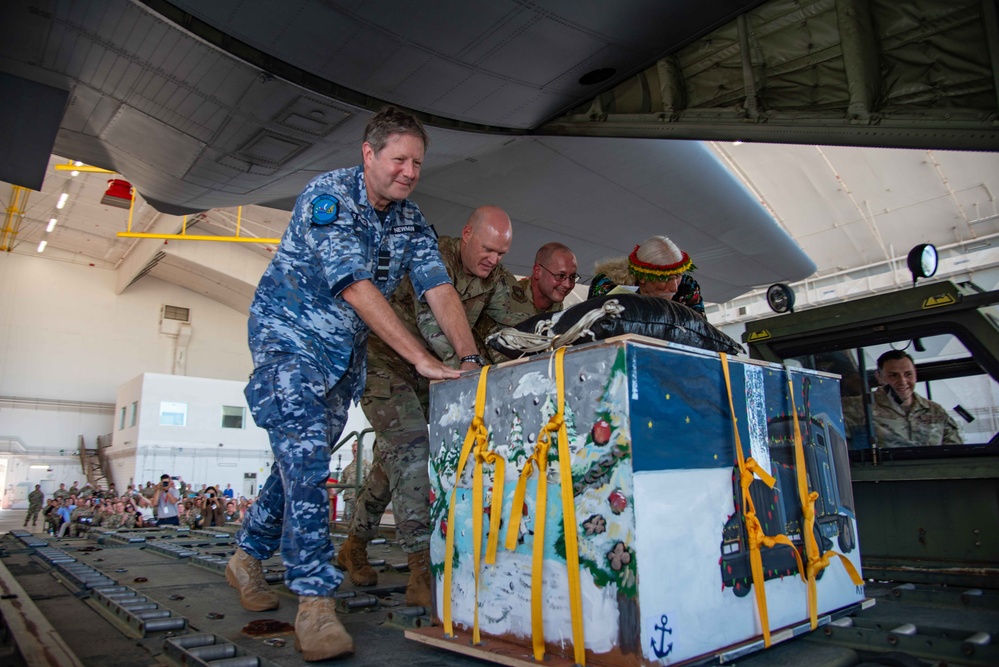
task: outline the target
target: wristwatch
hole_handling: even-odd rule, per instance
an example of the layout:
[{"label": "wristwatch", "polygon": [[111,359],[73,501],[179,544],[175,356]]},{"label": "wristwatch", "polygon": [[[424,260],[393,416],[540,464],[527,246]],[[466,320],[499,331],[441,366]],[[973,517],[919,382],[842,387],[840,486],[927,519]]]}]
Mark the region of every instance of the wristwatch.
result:
[{"label": "wristwatch", "polygon": [[469,362],[474,363],[482,367],[488,365],[488,362],[480,355],[476,354],[474,355],[467,355],[460,358],[460,363],[464,363]]}]

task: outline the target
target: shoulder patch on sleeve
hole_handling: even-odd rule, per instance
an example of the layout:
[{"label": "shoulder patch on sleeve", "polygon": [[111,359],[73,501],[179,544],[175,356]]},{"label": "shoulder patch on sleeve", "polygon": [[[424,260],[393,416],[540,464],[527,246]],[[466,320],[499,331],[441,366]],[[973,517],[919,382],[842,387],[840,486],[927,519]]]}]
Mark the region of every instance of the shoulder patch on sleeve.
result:
[{"label": "shoulder patch on sleeve", "polygon": [[328,194],[324,194],[318,196],[313,199],[310,205],[311,209],[311,223],[317,225],[327,225],[337,220],[339,212],[340,204],[337,198]]}]

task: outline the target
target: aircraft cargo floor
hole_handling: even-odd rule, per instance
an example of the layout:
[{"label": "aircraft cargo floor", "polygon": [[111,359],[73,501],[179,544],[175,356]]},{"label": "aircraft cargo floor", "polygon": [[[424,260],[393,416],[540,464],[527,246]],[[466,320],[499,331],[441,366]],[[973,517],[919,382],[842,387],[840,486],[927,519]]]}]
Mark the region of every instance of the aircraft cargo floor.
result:
[{"label": "aircraft cargo floor", "polygon": [[[379,571],[379,586],[360,589],[345,581],[340,591],[341,619],[355,640],[356,654],[326,663],[305,663],[294,649],[293,631],[275,626],[293,624],[298,602],[280,582],[281,562],[275,557],[264,564],[282,601],[278,611],[257,613],[245,612],[224,577],[225,562],[233,550],[233,526],[217,531],[135,530],[75,539],[58,539],[22,529],[23,511],[0,511],[0,622],[0,666],[43,665],[130,667],[153,665],[232,667],[270,667],[312,664],[463,667],[490,663],[454,651],[471,649],[444,645],[449,651],[404,638],[405,631],[438,634],[439,628],[427,629],[428,617],[413,615],[404,605],[404,588],[409,574],[392,566],[406,563],[405,555],[390,537],[369,547],[369,557]],[[814,667],[895,664],[999,665],[999,647],[992,642],[999,634],[999,595],[995,591],[868,582],[865,594],[877,604],[766,650],[745,655],[732,651],[725,660],[746,667],[808,664]],[[507,665],[532,665],[528,646],[521,656],[489,654],[489,640],[471,652]],[[251,623],[266,619],[274,623],[255,636],[246,633]],[[906,652],[909,662],[879,662],[879,658]],[[335,543],[343,542],[342,527],[335,526]],[[560,665],[566,662],[552,657],[545,664]]]}]

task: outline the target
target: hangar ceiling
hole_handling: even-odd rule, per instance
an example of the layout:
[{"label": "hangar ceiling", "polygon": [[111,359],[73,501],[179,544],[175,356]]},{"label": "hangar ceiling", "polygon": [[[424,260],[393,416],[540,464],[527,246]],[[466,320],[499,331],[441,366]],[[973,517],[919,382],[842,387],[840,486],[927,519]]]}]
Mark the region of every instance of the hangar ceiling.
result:
[{"label": "hangar ceiling", "polygon": [[[442,233],[456,233],[472,206],[491,202],[508,208],[516,222],[515,243],[507,262],[515,272],[528,270],[536,247],[554,236],[575,248],[585,277],[595,260],[627,251],[652,233],[668,233],[695,257],[708,301],[722,302],[777,280],[846,280],[871,271],[870,264],[895,263],[919,240],[988,253],[997,227],[994,204],[999,168],[996,154],[937,150],[981,136],[986,149],[996,140],[995,36],[981,20],[995,3],[920,1],[905,12],[886,2],[723,2],[681,6],[641,2],[448,2],[432,5],[307,0],[206,2],[13,0],[0,4],[0,72],[69,92],[42,185],[20,212],[15,252],[33,252],[41,239],[49,241],[44,256],[117,270],[119,290],[146,275],[157,275],[244,311],[269,249],[244,245],[118,240],[127,212],[98,205],[107,176],[52,171],[51,166],[68,158],[113,170],[138,187],[133,229],[176,234],[186,213],[197,234],[232,234],[239,204],[244,235],[280,236],[293,198],[317,173],[357,162],[360,129],[386,100],[414,108],[429,123],[432,141],[416,198]],[[764,145],[750,141],[813,142],[819,130],[864,138],[847,141],[825,136],[824,144],[919,145],[923,150]],[[867,26],[868,52],[853,53],[849,26]],[[45,231],[62,191],[69,201],[52,233]],[[714,139],[712,143],[661,140],[666,136]],[[13,201],[10,184],[0,188],[5,208]],[[8,166],[24,156],[6,154]]]},{"label": "hangar ceiling", "polygon": [[994,0],[909,0],[771,0],[740,15],[736,20],[699,37],[575,109],[543,125],[541,131],[578,135],[741,140],[782,143],[980,150],[999,150],[999,20]]}]

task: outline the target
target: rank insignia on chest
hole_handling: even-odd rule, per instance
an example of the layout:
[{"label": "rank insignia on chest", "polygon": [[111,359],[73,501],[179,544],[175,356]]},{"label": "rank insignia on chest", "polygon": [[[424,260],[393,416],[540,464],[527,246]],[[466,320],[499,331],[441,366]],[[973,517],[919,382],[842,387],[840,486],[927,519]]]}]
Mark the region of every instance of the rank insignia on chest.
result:
[{"label": "rank insignia on chest", "polygon": [[311,223],[317,225],[327,225],[337,220],[339,211],[339,201],[332,195],[325,194],[318,196],[311,201]]}]

